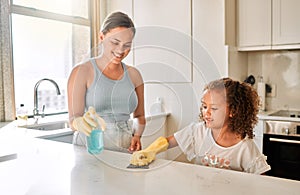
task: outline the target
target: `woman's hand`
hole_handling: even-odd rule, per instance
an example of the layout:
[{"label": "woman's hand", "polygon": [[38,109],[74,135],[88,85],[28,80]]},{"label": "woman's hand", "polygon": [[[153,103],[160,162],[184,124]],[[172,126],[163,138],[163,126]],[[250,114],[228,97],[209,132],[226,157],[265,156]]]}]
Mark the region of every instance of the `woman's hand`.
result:
[{"label": "woman's hand", "polygon": [[131,153],[135,152],[136,151],[141,150],[141,145],[140,136],[134,135],[133,136],[131,140],[131,144],[129,148],[128,147],[128,152]]},{"label": "woman's hand", "polygon": [[98,115],[93,107],[89,107],[88,111],[82,116],[84,117],[77,117],[73,120],[72,125],[77,131],[79,131],[83,132],[86,136],[90,136],[91,131],[96,128],[100,128],[104,131],[106,128],[106,124],[104,120]]}]

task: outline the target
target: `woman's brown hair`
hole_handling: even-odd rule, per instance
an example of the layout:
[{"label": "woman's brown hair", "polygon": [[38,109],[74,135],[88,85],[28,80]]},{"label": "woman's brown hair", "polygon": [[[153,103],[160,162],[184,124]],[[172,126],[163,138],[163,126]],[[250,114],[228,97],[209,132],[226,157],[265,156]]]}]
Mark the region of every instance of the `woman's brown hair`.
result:
[{"label": "woman's brown hair", "polygon": [[129,18],[130,17],[126,14],[122,12],[114,12],[107,16],[102,26],[101,31],[104,35],[110,31],[112,29],[119,27],[123,27],[130,28],[132,31],[134,35],[136,31],[133,21]]},{"label": "woman's brown hair", "polygon": [[[221,78],[223,79],[216,80],[211,82],[205,86],[204,90],[225,90],[226,94],[225,93],[226,102],[228,106],[230,115],[229,117],[228,126],[231,131],[240,135],[244,139],[247,135],[251,140],[253,137],[253,129],[257,123],[258,119],[257,115],[259,110],[259,98],[256,91],[252,86],[247,83],[236,81],[229,78]],[[199,117],[203,120],[202,110]]]}]

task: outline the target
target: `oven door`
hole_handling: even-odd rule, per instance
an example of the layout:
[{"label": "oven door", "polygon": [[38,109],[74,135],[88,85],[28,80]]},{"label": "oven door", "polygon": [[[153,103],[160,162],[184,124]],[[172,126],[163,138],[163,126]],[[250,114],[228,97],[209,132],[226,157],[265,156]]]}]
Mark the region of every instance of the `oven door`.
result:
[{"label": "oven door", "polygon": [[296,180],[300,180],[300,136],[279,135],[275,134],[264,134],[263,143],[263,152],[267,157],[267,163],[271,166],[271,170],[266,173],[266,175]]}]

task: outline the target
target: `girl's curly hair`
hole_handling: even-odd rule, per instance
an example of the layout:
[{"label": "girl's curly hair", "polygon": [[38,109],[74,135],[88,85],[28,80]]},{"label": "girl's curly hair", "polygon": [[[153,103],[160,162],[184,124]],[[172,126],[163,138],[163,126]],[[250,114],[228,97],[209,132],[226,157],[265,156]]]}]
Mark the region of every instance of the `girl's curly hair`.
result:
[{"label": "girl's curly hair", "polygon": [[[253,139],[253,129],[257,123],[258,119],[257,115],[259,110],[259,99],[258,95],[256,91],[252,86],[247,83],[241,83],[230,78],[224,78],[217,80],[213,81],[206,85],[205,90],[221,90],[225,89],[226,94],[226,100],[229,110],[230,115],[228,123],[228,127],[234,132],[238,134],[244,139],[247,135],[251,139]],[[202,110],[200,113],[200,119],[204,120],[203,119]]]}]

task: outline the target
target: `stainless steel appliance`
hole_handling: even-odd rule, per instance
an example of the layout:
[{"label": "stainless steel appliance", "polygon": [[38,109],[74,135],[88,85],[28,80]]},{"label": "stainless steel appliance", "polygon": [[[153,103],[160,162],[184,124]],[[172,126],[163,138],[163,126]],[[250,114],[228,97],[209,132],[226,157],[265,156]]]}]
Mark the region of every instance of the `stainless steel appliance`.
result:
[{"label": "stainless steel appliance", "polygon": [[266,173],[267,175],[296,180],[300,180],[300,122],[290,121],[286,117],[300,117],[300,112],[293,112],[284,111],[280,112],[277,112],[277,114],[283,114],[279,116],[284,118],[284,120],[265,120],[265,130],[263,140],[263,152],[267,157],[267,162],[271,165],[271,170]]},{"label": "stainless steel appliance", "polygon": [[296,118],[300,118],[300,111],[296,111],[284,110],[280,110],[276,112],[269,115],[272,116],[287,117]]}]

